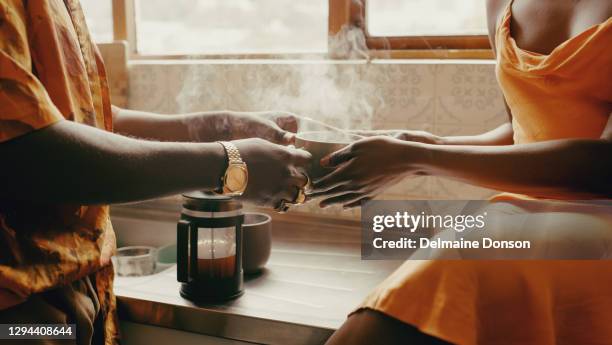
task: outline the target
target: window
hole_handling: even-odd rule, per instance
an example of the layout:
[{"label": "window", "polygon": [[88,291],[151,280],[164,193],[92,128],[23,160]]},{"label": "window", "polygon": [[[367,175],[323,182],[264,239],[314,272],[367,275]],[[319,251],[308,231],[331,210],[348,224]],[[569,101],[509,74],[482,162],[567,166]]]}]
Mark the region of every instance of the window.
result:
[{"label": "window", "polygon": [[[354,55],[335,54],[354,42],[359,41],[359,57],[367,55],[375,57],[463,57],[490,58],[492,54],[486,34],[485,4],[483,0],[311,0],[305,1],[283,0],[147,0],[81,0],[92,35],[97,42],[108,42],[114,40],[127,40],[132,57],[162,57],[232,55],[262,55],[281,56],[295,54],[326,54],[335,58],[346,58]],[[349,33],[344,41],[338,33]]]},{"label": "window", "polygon": [[140,0],[137,5],[137,15],[136,28],[138,53],[146,55],[252,53],[324,53],[327,48],[327,25],[328,9],[327,0],[310,0],[306,1],[284,0],[175,0],[171,3],[166,0]]},{"label": "window", "polygon": [[[362,31],[366,47],[370,50],[370,55],[381,55],[376,53],[383,52],[382,56],[389,52],[391,57],[465,57],[488,58],[492,56],[486,31],[485,3],[481,0],[330,0],[330,35],[341,33],[347,27],[357,28]],[[440,50],[446,50],[440,55]]]},{"label": "window", "polygon": [[370,36],[418,36],[471,35],[483,35],[487,32],[484,0],[368,0],[366,9],[367,29]]},{"label": "window", "polygon": [[81,5],[86,16],[87,25],[95,42],[113,42],[113,27],[112,4],[110,0],[81,0]]}]

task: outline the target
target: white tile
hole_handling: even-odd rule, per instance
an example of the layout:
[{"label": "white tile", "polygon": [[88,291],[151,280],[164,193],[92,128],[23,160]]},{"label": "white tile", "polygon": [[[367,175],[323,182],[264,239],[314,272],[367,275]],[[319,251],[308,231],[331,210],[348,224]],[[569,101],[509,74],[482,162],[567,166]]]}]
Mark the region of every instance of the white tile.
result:
[{"label": "white tile", "polygon": [[478,125],[499,123],[500,119],[505,113],[503,103],[502,94],[495,77],[494,66],[490,65],[470,65],[457,64],[453,65],[437,65],[436,82],[436,109],[435,120],[436,124]]}]

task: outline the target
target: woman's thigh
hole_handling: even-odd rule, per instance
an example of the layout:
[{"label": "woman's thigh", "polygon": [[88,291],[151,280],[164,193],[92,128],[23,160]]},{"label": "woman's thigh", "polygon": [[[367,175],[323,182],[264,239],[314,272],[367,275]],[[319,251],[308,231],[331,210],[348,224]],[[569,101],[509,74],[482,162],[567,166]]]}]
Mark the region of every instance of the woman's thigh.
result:
[{"label": "woman's thigh", "polygon": [[[480,236],[509,241],[528,240],[531,246],[530,250],[523,250],[524,255],[518,255],[515,259],[603,259],[609,257],[608,248],[612,248],[612,217],[594,208],[590,209],[584,206],[574,209],[565,203],[549,203],[539,202],[540,206],[536,209],[514,208],[510,205],[492,204],[487,210],[489,215],[494,221],[487,225],[486,231],[480,234]],[[504,253],[516,253],[501,249],[498,257],[483,257],[483,259],[504,259]]]},{"label": "woman's thigh", "polygon": [[332,336],[325,345],[370,345],[375,344],[396,345],[443,345],[448,343],[425,334],[421,332],[416,328],[384,314],[370,309],[363,309],[352,314],[347,320]]}]

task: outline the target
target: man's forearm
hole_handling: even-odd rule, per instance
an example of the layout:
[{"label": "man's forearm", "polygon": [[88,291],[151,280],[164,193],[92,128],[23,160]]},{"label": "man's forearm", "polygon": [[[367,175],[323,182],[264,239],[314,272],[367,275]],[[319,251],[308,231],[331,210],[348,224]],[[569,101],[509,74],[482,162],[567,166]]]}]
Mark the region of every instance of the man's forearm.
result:
[{"label": "man's forearm", "polygon": [[0,144],[0,154],[6,164],[0,171],[0,181],[4,181],[0,190],[0,198],[51,202],[86,204],[99,204],[136,201],[169,195],[196,189],[211,190],[217,187],[226,162],[224,150],[219,144],[156,142],[132,139],[68,121],[61,122],[10,141]]},{"label": "man's forearm", "polygon": [[188,114],[172,115],[164,115],[147,112],[124,109],[113,107],[113,115],[114,131],[118,134],[138,138],[161,141],[194,142],[211,142],[221,140],[231,140],[231,127],[229,123],[230,111],[201,112]]}]

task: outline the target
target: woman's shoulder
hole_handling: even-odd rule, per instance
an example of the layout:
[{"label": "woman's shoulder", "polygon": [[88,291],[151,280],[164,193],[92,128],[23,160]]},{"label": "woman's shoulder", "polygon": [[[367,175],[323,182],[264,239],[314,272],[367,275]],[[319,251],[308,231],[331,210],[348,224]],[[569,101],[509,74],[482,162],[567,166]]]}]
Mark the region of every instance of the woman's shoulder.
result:
[{"label": "woman's shoulder", "polygon": [[497,28],[497,23],[499,23],[501,17],[508,4],[512,0],[486,0],[486,13],[487,19],[488,33],[492,48],[495,52],[495,35]]}]

